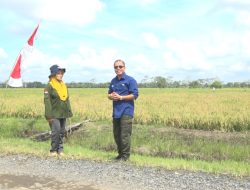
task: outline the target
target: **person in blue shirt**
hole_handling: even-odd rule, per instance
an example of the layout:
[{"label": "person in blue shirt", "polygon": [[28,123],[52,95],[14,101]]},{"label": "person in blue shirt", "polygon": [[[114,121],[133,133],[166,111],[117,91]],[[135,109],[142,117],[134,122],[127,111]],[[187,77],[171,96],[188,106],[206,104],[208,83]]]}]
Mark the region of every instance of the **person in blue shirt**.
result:
[{"label": "person in blue shirt", "polygon": [[125,66],[125,62],[119,59],[114,62],[114,68],[116,75],[116,77],[112,79],[109,87],[108,94],[108,98],[113,101],[113,133],[115,142],[117,146],[118,155],[114,160],[124,161],[128,160],[130,156],[131,137],[132,131],[132,120],[134,116],[134,101],[138,96],[138,88],[136,80],[132,77],[127,75],[125,72],[126,67]]}]

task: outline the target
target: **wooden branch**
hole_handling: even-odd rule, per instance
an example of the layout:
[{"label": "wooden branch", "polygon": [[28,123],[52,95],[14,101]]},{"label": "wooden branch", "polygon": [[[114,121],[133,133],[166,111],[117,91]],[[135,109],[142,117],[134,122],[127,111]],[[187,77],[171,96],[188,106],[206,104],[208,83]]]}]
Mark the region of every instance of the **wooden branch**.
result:
[{"label": "wooden branch", "polygon": [[[64,136],[67,138],[72,134],[72,132],[77,130],[81,127],[83,127],[86,123],[90,122],[90,120],[86,120],[84,121],[70,125],[71,126],[67,126],[66,125],[65,132]],[[45,132],[39,133],[33,136],[32,138],[37,141],[45,141],[51,138],[51,131],[47,131]]]}]

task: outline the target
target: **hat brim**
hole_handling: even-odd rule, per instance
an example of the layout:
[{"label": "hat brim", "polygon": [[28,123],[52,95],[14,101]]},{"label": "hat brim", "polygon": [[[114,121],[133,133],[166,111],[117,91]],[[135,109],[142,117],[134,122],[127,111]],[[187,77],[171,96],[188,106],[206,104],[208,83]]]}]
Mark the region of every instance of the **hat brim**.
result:
[{"label": "hat brim", "polygon": [[58,70],[60,70],[64,72],[65,74],[66,70],[65,68],[60,68],[59,66]]},{"label": "hat brim", "polygon": [[66,69],[65,68],[61,68],[59,67],[57,72],[55,73],[50,74],[49,77],[55,76],[58,72],[59,71],[63,71],[64,74],[66,71]]}]

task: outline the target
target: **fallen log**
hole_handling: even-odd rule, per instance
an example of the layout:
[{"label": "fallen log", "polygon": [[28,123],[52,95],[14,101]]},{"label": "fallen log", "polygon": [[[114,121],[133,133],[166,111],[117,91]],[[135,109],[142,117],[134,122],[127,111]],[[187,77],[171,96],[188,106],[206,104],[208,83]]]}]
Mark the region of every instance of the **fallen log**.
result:
[{"label": "fallen log", "polygon": [[[72,134],[72,132],[77,130],[81,127],[83,127],[86,123],[90,122],[90,120],[87,120],[77,123],[67,126],[66,125],[65,132],[64,136],[67,138]],[[44,131],[46,132],[39,133],[33,136],[32,138],[37,141],[45,141],[51,138],[51,131]]]}]

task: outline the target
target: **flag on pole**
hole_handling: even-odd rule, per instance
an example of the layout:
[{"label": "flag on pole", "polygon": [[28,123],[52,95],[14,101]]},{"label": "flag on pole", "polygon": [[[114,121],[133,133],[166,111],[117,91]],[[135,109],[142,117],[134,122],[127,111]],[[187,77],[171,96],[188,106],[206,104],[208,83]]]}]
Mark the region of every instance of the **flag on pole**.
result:
[{"label": "flag on pole", "polygon": [[39,27],[39,23],[38,25],[35,29],[25,45],[21,50],[10,75],[7,84],[12,87],[22,87],[23,85],[21,73],[21,69],[22,65],[21,64],[24,60],[25,57],[27,53],[33,46],[35,36]]},{"label": "flag on pole", "polygon": [[39,27],[39,25],[38,25],[28,40],[28,45],[33,46],[34,38]]},{"label": "flag on pole", "polygon": [[19,54],[19,56],[16,62],[16,64],[15,64],[10,76],[8,81],[8,85],[12,87],[22,87],[23,85],[21,77],[21,66],[22,54]]}]

